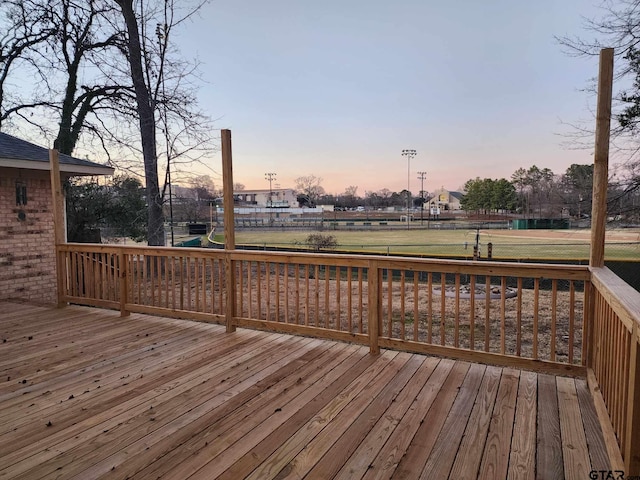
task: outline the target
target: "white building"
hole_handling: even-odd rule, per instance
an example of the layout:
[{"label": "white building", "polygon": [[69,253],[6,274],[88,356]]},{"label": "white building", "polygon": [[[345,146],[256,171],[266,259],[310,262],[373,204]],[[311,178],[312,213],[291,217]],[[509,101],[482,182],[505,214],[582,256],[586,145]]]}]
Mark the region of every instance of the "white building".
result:
[{"label": "white building", "polygon": [[428,202],[425,206],[425,209],[429,208],[433,211],[437,209],[441,211],[454,211],[461,210],[461,200],[464,195],[464,192],[451,191],[441,188],[433,193],[433,197]]},{"label": "white building", "polygon": [[242,190],[234,191],[234,197],[237,206],[253,206],[257,208],[285,208],[298,207],[297,195],[294,189],[277,189],[267,190]]}]

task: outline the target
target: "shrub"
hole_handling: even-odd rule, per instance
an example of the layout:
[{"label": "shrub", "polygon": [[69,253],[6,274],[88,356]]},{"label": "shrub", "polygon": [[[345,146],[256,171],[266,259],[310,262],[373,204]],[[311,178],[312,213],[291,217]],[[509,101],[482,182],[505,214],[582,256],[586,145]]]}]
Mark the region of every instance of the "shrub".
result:
[{"label": "shrub", "polygon": [[316,251],[328,249],[333,249],[337,247],[337,241],[335,237],[331,235],[315,234],[311,234],[305,239],[305,244]]}]

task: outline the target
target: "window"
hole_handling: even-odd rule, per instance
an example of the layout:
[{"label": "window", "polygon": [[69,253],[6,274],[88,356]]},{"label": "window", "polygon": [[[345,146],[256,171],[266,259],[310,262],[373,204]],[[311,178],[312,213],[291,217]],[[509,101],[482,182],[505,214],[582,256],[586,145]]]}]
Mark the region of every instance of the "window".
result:
[{"label": "window", "polygon": [[27,187],[25,182],[21,181],[16,181],[16,206],[23,206],[27,204]]}]

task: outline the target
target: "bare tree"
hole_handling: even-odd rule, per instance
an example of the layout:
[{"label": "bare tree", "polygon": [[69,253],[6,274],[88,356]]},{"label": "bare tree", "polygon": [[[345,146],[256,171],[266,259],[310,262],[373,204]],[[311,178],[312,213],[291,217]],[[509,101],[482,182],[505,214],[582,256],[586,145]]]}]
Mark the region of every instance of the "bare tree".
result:
[{"label": "bare tree", "polygon": [[22,98],[18,92],[9,93],[6,88],[11,80],[13,74],[19,67],[22,71],[26,66],[30,72],[37,72],[37,68],[32,69],[33,59],[31,54],[35,48],[41,46],[57,32],[48,22],[49,12],[39,1],[19,0],[5,0],[0,5],[0,14],[5,20],[4,28],[0,29],[0,130],[2,130],[6,123],[13,116],[20,116],[23,110],[30,109],[48,104],[47,102]]},{"label": "bare tree", "polygon": [[301,176],[295,179],[296,188],[299,194],[306,196],[309,204],[315,205],[319,197],[325,193],[325,191],[321,184],[323,179],[320,177],[316,177],[313,173],[305,176]]},{"label": "bare tree", "polygon": [[352,208],[357,206],[357,202],[359,198],[357,194],[358,186],[352,186],[348,186],[342,194],[342,199],[341,197],[343,207],[348,207]]},{"label": "bare tree", "polygon": [[[167,76],[169,41],[172,29],[189,18],[199,10],[203,3],[198,4],[181,17],[176,17],[176,4],[171,0],[165,0],[159,12],[145,11],[140,2],[140,13],[135,13],[133,0],[115,0],[120,7],[127,34],[127,58],[134,90],[139,124],[149,209],[149,232],[148,239],[150,245],[164,245],[162,202],[164,191],[160,192],[158,178],[158,156],[156,136],[156,109],[161,105],[159,113],[163,121],[166,156],[165,187],[170,181],[170,164],[184,152],[178,155],[176,146],[182,137],[178,134],[172,136],[169,131],[170,125],[177,124],[180,133],[190,133],[192,138],[198,138],[195,147],[186,148],[190,152],[207,139],[205,134],[198,137],[199,127],[208,122],[197,122],[204,117],[194,110],[184,110],[183,105],[194,105],[194,99],[187,90],[177,88],[167,95],[165,80]],[[149,21],[154,18],[160,19],[155,30],[158,40],[158,54],[154,61],[152,43],[146,34]],[[174,64],[172,80],[177,80],[174,84],[180,86],[180,80],[190,73],[184,70],[184,64]],[[175,114],[172,122],[169,116],[169,111]]]},{"label": "bare tree", "polygon": [[80,69],[88,65],[105,65],[100,60],[106,56],[117,54],[116,48],[122,35],[120,31],[105,31],[101,26],[101,18],[113,14],[113,8],[99,1],[93,0],[76,4],[69,0],[62,0],[57,3],[51,2],[51,21],[57,32],[55,40],[58,45],[52,45],[52,51],[58,54],[58,62],[52,66],[58,69],[65,80],[64,91],[59,109],[60,120],[56,140],[57,147],[61,153],[72,154],[77,144],[82,131],[88,129],[99,133],[97,121],[88,122],[88,116],[97,112],[106,102],[110,106],[123,95],[127,97],[128,86],[103,75],[92,78],[81,76]]},{"label": "bare tree", "polygon": [[[113,164],[132,173],[140,174],[140,162],[125,160],[142,156],[149,209],[149,243],[160,246],[164,243],[162,209],[164,189],[160,190],[158,172],[160,157],[165,165],[165,189],[169,181],[169,165],[198,161],[210,148],[209,120],[199,111],[194,87],[190,80],[196,73],[196,66],[185,60],[169,40],[172,30],[200,8],[202,3],[178,6],[171,0],[145,2],[96,0],[77,2],[71,0],[10,0],[1,4],[0,31],[5,27],[8,33],[0,38],[0,120],[16,118],[56,139],[55,144],[62,153],[72,154],[81,139],[98,142],[98,147],[109,159],[118,158]],[[32,67],[35,86],[30,98],[18,95],[25,89],[14,85],[11,93],[3,88],[16,65]],[[42,119],[59,118],[54,127]],[[163,138],[163,148],[157,138]]]},{"label": "bare tree", "polygon": [[[611,134],[612,154],[621,164],[613,167],[622,173],[615,179],[609,180],[618,183],[622,195],[631,195],[640,190],[640,177],[637,173],[640,165],[640,82],[640,0],[603,0],[600,5],[602,14],[597,18],[585,19],[585,36],[590,36],[589,40],[579,36],[564,36],[556,37],[559,43],[569,55],[583,57],[597,56],[602,48],[613,47],[615,52],[615,80],[627,79],[631,80],[631,87],[619,89],[614,95]],[[570,148],[593,148],[593,119],[586,127],[576,122],[567,142]],[[593,78],[586,90],[595,94],[595,82]],[[612,199],[617,204],[621,204],[617,199]]]},{"label": "bare tree", "polygon": [[351,186],[346,187],[344,192],[343,195],[346,196],[352,197],[356,197],[357,195],[358,186],[355,186],[351,185]]},{"label": "bare tree", "polygon": [[158,163],[155,122],[155,106],[152,102],[152,96],[144,75],[141,37],[137,19],[133,6],[133,0],[115,0],[121,9],[127,32],[127,50],[132,82],[134,87],[142,147],[148,208],[148,245],[164,245],[163,214],[158,178]]}]

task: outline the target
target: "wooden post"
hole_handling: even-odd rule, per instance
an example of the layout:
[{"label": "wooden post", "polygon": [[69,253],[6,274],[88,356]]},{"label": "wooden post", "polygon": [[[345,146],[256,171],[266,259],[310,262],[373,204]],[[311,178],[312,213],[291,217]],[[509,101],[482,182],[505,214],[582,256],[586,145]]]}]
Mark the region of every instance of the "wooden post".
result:
[{"label": "wooden post", "polygon": [[52,193],[52,207],[54,230],[54,244],[55,266],[57,297],[57,305],[59,309],[67,304],[62,299],[64,295],[64,286],[63,277],[66,273],[58,247],[65,243],[65,225],[63,208],[64,200],[62,189],[62,184],[60,175],[58,150],[54,149],[49,149],[50,171],[50,177]]},{"label": "wooden post", "polygon": [[372,260],[369,265],[367,274],[368,288],[368,325],[370,348],[370,353],[377,355],[380,351],[378,340],[379,334],[380,312],[381,299],[380,298],[380,282],[378,262]]},{"label": "wooden post", "polygon": [[625,472],[627,476],[640,476],[640,350],[640,330],[637,322],[634,322],[632,327],[628,391],[626,428],[625,451],[623,452],[625,468]]},{"label": "wooden post", "polygon": [[231,131],[224,128],[221,132],[221,148],[223,172],[223,195],[224,217],[224,245],[225,249],[226,307],[225,313],[226,319],[226,332],[235,332],[235,326],[233,322],[236,312],[236,293],[235,270],[235,262],[231,260],[230,254],[235,248],[234,204],[233,189],[232,156]]},{"label": "wooden post", "polygon": [[597,108],[595,142],[594,169],[593,174],[593,192],[591,230],[590,267],[604,267],[605,228],[607,213],[608,162],[609,156],[610,126],[612,97],[613,67],[614,50],[611,48],[601,50],[600,59]]}]

